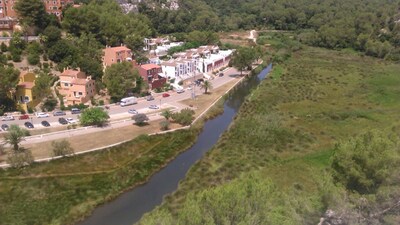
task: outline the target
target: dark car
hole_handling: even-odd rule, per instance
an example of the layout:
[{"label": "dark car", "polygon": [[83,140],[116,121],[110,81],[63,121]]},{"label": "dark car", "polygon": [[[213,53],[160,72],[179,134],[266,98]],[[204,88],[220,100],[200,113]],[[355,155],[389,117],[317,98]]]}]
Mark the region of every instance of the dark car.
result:
[{"label": "dark car", "polygon": [[20,116],[19,115],[19,120],[22,120],[29,119],[29,115],[28,114],[24,114]]},{"label": "dark car", "polygon": [[59,123],[63,125],[69,124],[68,123],[68,121],[64,118],[62,117],[58,119]]},{"label": "dark car", "polygon": [[219,77],[220,77],[224,76],[224,73],[219,73]]},{"label": "dark car", "polygon": [[1,127],[4,131],[7,131],[9,128],[10,127],[6,124],[2,124]]},{"label": "dark car", "polygon": [[150,101],[154,100],[154,97],[151,95],[150,95],[145,98],[147,99],[145,100]]},{"label": "dark car", "polygon": [[55,111],[54,113],[53,111],[53,116],[62,116],[67,114],[63,111]]},{"label": "dark car", "polygon": [[71,110],[71,114],[80,114],[81,112],[81,110],[77,108],[72,108]]},{"label": "dark car", "polygon": [[50,125],[48,121],[42,121],[41,124],[45,127],[49,127]]},{"label": "dark car", "polygon": [[30,129],[34,128],[33,124],[30,122],[26,122],[24,123],[25,127],[26,127]]}]

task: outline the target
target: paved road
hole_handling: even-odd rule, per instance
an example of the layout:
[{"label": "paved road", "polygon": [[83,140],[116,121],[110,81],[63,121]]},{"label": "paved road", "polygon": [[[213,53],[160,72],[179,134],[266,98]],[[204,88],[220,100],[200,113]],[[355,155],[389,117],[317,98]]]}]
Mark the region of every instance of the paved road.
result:
[{"label": "paved road", "polygon": [[[180,108],[184,105],[178,103],[178,102],[192,97],[192,90],[186,90],[185,92],[179,94],[173,91],[168,92],[171,96],[163,98],[162,93],[154,94],[155,99],[147,102],[145,98],[140,98],[137,104],[124,107],[117,105],[110,105],[110,108],[108,110],[110,117],[111,121],[129,117],[131,114],[127,113],[129,109],[136,109],[140,113],[150,113],[156,111],[148,108],[150,105],[154,105],[161,106],[161,108]],[[44,120],[48,121],[51,125],[51,127],[62,126],[58,121],[59,117],[78,119],[78,114],[71,114],[71,112],[67,111],[65,116],[54,116],[49,112],[50,117],[46,118],[38,118],[35,116],[31,116],[30,119],[22,120],[18,120],[18,117],[16,115],[14,121],[0,121],[0,124],[9,124],[7,125],[16,124],[21,126],[28,121],[32,122],[35,127],[34,129],[40,129],[45,128],[40,124]],[[224,71],[224,77],[217,77],[211,81],[214,88],[224,85],[226,83],[235,79],[235,75],[240,74],[235,68],[230,68]],[[203,93],[203,90],[200,90],[200,87],[195,86],[194,91],[197,96]]]}]

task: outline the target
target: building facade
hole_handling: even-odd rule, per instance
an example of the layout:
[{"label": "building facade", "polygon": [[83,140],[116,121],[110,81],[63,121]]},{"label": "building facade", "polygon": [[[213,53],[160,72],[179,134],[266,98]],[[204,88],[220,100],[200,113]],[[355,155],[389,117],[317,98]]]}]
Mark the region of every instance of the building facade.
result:
[{"label": "building facade", "polygon": [[87,76],[83,71],[77,70],[73,70],[67,69],[61,74],[59,76],[60,85],[59,89],[59,93],[64,96],[64,105],[72,105],[76,104],[85,103],[90,100],[90,98],[94,96],[96,92],[95,91],[95,81],[91,79],[91,76]]},{"label": "building facade", "polygon": [[125,46],[113,47],[106,46],[105,50],[104,48],[103,51],[103,55],[102,62],[103,60],[103,65],[104,71],[106,67],[111,66],[111,65],[116,63],[120,63],[124,61],[129,61],[129,62],[133,60],[133,55],[131,50]]},{"label": "building facade", "polygon": [[140,76],[144,79],[143,80],[149,84],[149,88],[152,89],[159,88],[163,87],[166,82],[166,78],[162,77],[162,70],[161,66],[154,64],[145,64],[137,67],[139,71]]},{"label": "building facade", "polygon": [[34,90],[35,82],[36,78],[36,74],[35,74],[31,72],[23,71],[20,75],[18,84],[15,92],[14,99],[17,103],[19,107],[25,111],[28,111],[28,108],[33,109],[39,104],[40,100],[37,96]]},{"label": "building facade", "polygon": [[[60,19],[61,19],[63,7],[64,9],[68,4],[72,4],[75,2],[72,0],[42,0],[45,6],[46,13],[53,14],[56,16]],[[17,18],[18,16],[14,8],[16,2],[21,0],[0,0],[0,18],[10,17],[13,18]]]}]

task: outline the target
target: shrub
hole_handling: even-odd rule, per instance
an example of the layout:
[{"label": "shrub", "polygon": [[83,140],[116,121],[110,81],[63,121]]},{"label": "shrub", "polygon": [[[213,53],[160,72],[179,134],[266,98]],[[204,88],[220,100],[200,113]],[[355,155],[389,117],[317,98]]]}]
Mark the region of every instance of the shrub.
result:
[{"label": "shrub", "polygon": [[40,63],[40,58],[38,54],[36,53],[31,53],[33,54],[29,54],[27,58],[29,64],[32,65],[36,65]]},{"label": "shrub", "polygon": [[53,141],[51,145],[52,145],[53,156],[64,156],[62,157],[69,155],[73,155],[74,153],[74,149],[71,147],[70,142],[64,139],[60,141]]},{"label": "shrub", "polygon": [[32,154],[30,150],[24,149],[26,150],[20,151],[14,151],[8,155],[7,162],[8,163],[14,168],[21,168],[25,166],[27,166],[33,163],[34,161],[33,155]]},{"label": "shrub", "polygon": [[21,55],[17,53],[12,53],[12,61],[15,62],[21,62]]},{"label": "shrub", "polygon": [[161,121],[160,124],[160,129],[163,131],[169,130],[170,122],[167,120],[163,120],[165,121]]},{"label": "shrub", "polygon": [[3,41],[0,46],[1,53],[2,51],[3,53],[8,51],[8,47],[7,46]]},{"label": "shrub", "polygon": [[45,53],[43,56],[43,61],[48,61],[48,57]]},{"label": "shrub", "polygon": [[28,107],[27,110],[29,114],[32,114],[34,111],[32,108]]},{"label": "shrub", "polygon": [[172,119],[175,120],[173,121],[182,125],[190,125],[192,122],[194,118],[195,117],[193,117],[195,113],[194,110],[188,108],[184,108],[186,109],[182,109],[179,113],[176,113],[172,114]]},{"label": "shrub", "polygon": [[57,100],[52,97],[48,97],[50,98],[47,98],[41,108],[43,112],[44,111],[53,111],[57,105]]},{"label": "shrub", "polygon": [[99,100],[99,105],[102,106],[104,105],[104,100]]}]

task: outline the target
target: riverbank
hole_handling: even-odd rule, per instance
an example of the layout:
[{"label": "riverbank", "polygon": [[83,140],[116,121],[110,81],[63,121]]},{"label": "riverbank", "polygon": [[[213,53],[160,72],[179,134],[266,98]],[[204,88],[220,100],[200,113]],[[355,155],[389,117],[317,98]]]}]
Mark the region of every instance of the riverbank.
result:
[{"label": "riverbank", "polygon": [[287,62],[276,66],[268,81],[263,83],[248,97],[228,131],[224,133],[213,149],[189,170],[184,180],[180,182],[178,190],[165,198],[163,204],[140,221],[140,225],[154,225],[161,220],[163,225],[203,224],[207,222],[211,224],[236,223],[250,224],[255,221],[260,224],[316,224],[328,206],[340,203],[342,199],[329,174],[330,162],[334,147],[337,142],[367,131],[375,129],[382,131],[400,130],[399,98],[394,97],[399,93],[400,80],[397,74],[400,69],[398,65],[367,57],[362,57],[344,52],[304,47],[305,49],[295,52]]},{"label": "riverbank", "polygon": [[[0,171],[0,212],[1,224],[24,224],[28,223],[41,224],[70,224],[88,215],[97,205],[107,202],[125,191],[146,181],[153,174],[177,156],[181,152],[188,148],[195,142],[196,138],[202,127],[204,119],[200,119],[194,126],[187,130],[152,136],[140,135],[135,139],[119,146],[96,152],[34,165],[22,170],[9,169]],[[220,109],[211,109],[203,118],[215,117],[214,113],[221,113]],[[219,100],[215,107],[221,107]]]}]

